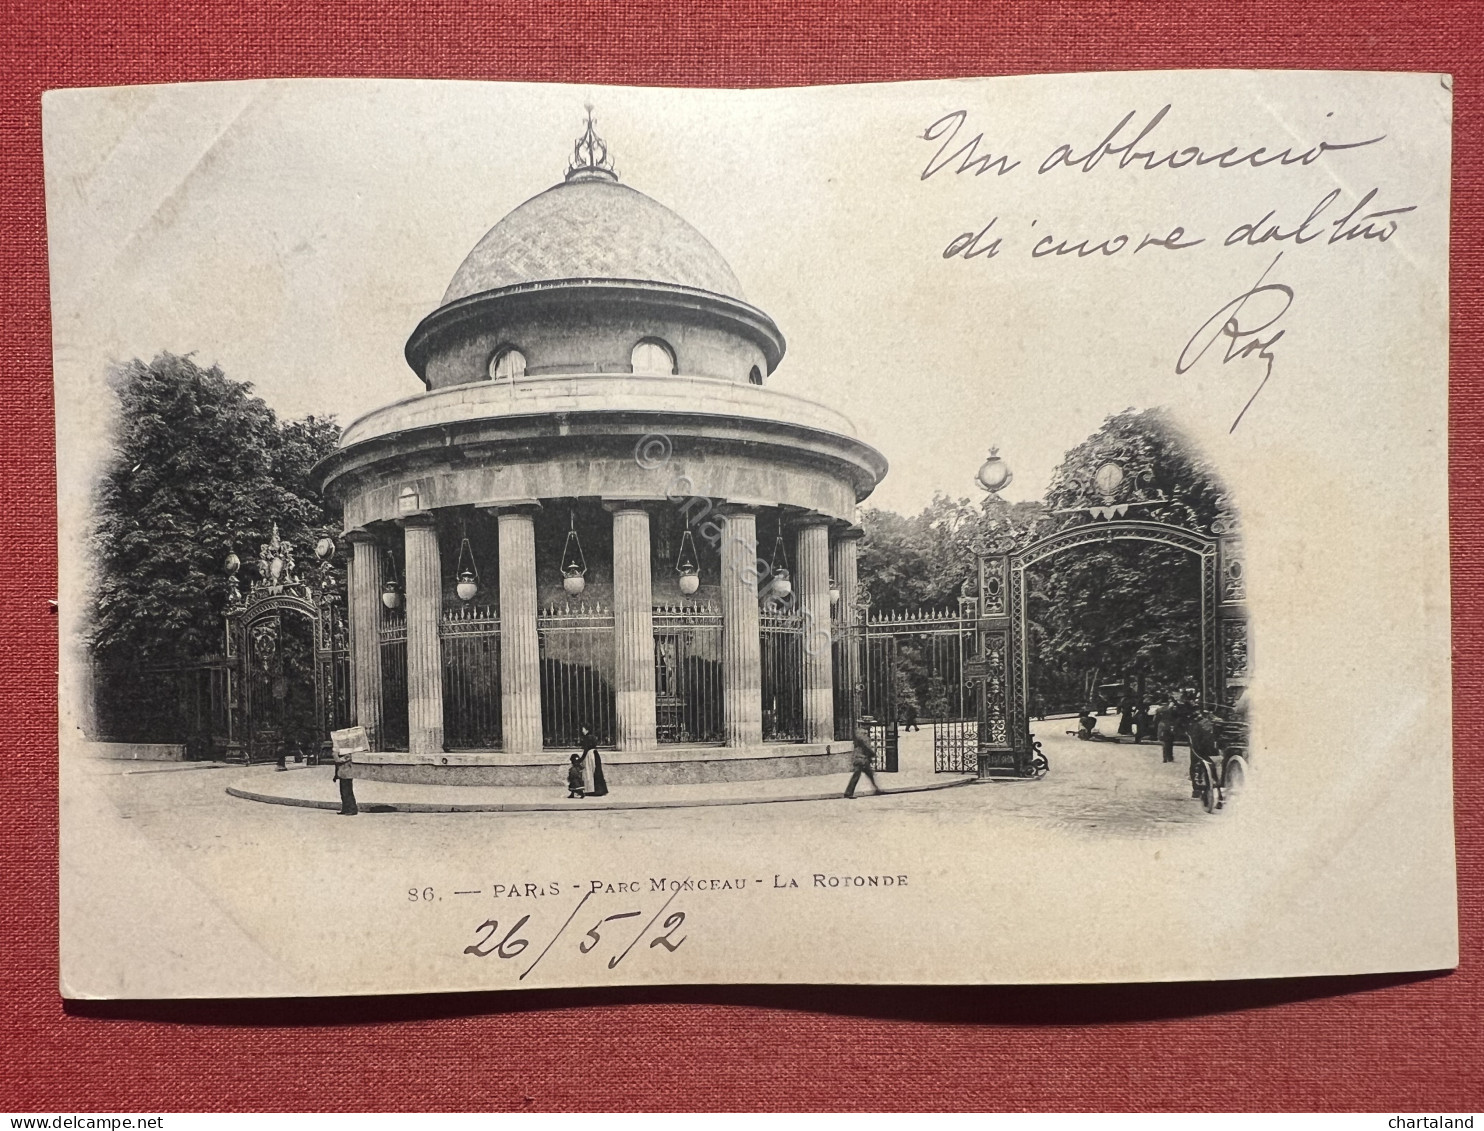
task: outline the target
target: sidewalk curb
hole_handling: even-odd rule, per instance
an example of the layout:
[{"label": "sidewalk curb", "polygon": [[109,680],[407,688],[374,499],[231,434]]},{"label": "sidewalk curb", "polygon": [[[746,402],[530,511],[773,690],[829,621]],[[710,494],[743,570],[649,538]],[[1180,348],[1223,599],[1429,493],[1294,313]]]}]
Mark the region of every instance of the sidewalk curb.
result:
[{"label": "sidewalk curb", "polygon": [[[462,804],[418,802],[361,802],[358,807],[361,813],[447,813],[570,812],[613,810],[663,809],[766,804],[844,799],[840,791],[771,797],[698,799],[686,800],[614,801],[588,805],[578,802],[567,804],[497,803]],[[229,785],[225,793],[240,799],[269,804],[339,811],[339,801],[321,801],[264,794]],[[971,776],[943,782],[903,788],[882,790],[881,795],[904,794],[929,792],[973,784],[977,779]],[[874,795],[860,794],[858,799]]]}]

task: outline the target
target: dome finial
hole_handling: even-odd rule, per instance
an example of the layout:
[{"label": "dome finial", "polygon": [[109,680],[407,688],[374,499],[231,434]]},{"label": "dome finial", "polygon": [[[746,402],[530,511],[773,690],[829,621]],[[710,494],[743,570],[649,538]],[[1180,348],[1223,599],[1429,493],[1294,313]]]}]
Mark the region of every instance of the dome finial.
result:
[{"label": "dome finial", "polygon": [[566,181],[600,179],[617,181],[618,177],[605,142],[596,134],[593,116],[593,107],[590,102],[585,107],[587,113],[585,133],[576,140],[572,157],[565,175]]}]

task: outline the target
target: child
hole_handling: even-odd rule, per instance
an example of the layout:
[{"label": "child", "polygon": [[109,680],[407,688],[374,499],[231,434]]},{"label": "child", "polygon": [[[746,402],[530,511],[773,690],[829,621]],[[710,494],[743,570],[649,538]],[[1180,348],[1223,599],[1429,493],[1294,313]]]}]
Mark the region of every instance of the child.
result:
[{"label": "child", "polygon": [[584,768],[584,756],[582,752],[573,752],[570,758],[570,763],[568,775],[569,798],[583,799],[585,795]]}]

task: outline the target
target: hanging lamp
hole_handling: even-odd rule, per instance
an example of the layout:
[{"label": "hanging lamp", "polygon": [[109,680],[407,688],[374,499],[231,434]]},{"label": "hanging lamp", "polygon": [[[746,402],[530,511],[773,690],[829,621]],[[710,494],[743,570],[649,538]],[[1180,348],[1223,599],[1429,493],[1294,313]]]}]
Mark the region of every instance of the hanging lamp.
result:
[{"label": "hanging lamp", "polygon": [[564,547],[561,567],[563,576],[562,583],[564,591],[570,596],[578,596],[585,590],[586,564],[578,535],[575,529],[575,512],[569,511],[569,530]]},{"label": "hanging lamp", "polygon": [[782,535],[780,522],[770,563],[771,580],[769,590],[770,595],[781,600],[791,596],[792,588],[787,562],[786,552]]},{"label": "hanging lamp", "polygon": [[402,605],[402,588],[397,578],[395,557],[389,548],[386,552],[387,572],[387,577],[383,584],[381,597],[384,607],[388,610],[394,611]]},{"label": "hanging lamp", "polygon": [[461,601],[470,602],[479,592],[479,577],[477,565],[467,533],[467,524],[464,523],[456,570],[456,593]]},{"label": "hanging lamp", "polygon": [[683,531],[676,566],[678,577],[678,586],[683,596],[692,596],[697,592],[700,584],[698,563],[695,546],[691,532],[688,527]]}]

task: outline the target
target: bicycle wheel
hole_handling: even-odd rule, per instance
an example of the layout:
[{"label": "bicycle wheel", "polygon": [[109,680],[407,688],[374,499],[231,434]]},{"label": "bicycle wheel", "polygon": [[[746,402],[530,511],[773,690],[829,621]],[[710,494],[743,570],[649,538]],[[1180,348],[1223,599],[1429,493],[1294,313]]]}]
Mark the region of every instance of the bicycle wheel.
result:
[{"label": "bicycle wheel", "polygon": [[1213,813],[1220,805],[1220,789],[1214,781],[1214,776],[1208,770],[1201,799],[1204,808],[1207,813]]},{"label": "bicycle wheel", "polygon": [[1229,801],[1241,792],[1245,785],[1245,779],[1247,775],[1247,765],[1244,759],[1238,755],[1233,755],[1227,760],[1223,783],[1223,791]]}]

